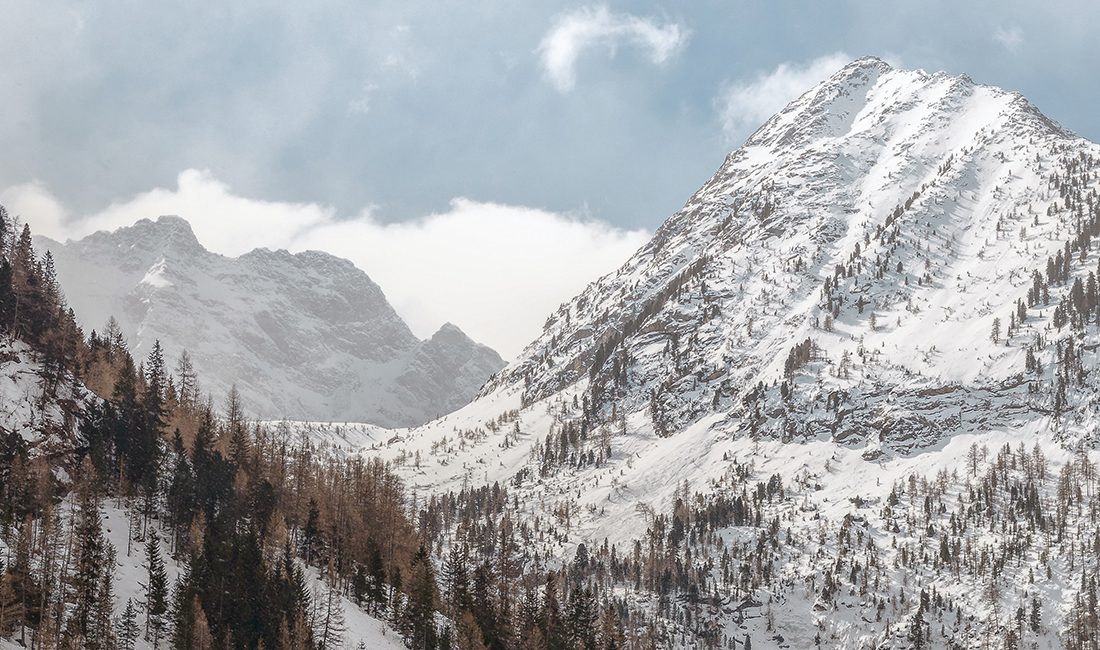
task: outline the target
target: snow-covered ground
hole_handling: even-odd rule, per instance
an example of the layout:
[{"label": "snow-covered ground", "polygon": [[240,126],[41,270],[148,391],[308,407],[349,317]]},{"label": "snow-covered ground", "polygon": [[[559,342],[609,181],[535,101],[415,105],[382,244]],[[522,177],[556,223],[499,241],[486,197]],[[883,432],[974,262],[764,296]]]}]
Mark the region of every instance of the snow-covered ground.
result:
[{"label": "snow-covered ground", "polygon": [[[120,619],[128,601],[132,602],[139,613],[139,621],[144,631],[144,615],[139,607],[144,598],[144,586],[147,582],[145,542],[136,535],[141,526],[131,518],[131,511],[112,500],[103,504],[101,511],[104,536],[116,551],[116,563],[114,567],[114,617]],[[361,647],[373,650],[403,650],[405,646],[399,634],[387,623],[369,615],[346,597],[340,596],[345,630],[342,643],[338,647],[353,649]],[[183,570],[177,561],[167,552],[168,544],[163,532],[154,523],[147,534],[161,534],[163,557],[169,584],[173,586]],[[315,568],[307,568],[307,587],[314,596],[327,593],[327,585]],[[152,650],[152,643],[141,635],[136,644],[137,650]],[[0,639],[0,650],[23,648],[19,644],[8,640]],[[67,505],[64,516],[71,516],[73,509]],[[168,641],[162,640],[158,647],[165,648],[169,646]],[[0,544],[0,551],[6,550]]]},{"label": "snow-covered ground", "polygon": [[[1005,443],[1038,445],[1055,466],[1092,438],[1100,419],[1093,373],[1069,389],[1067,412],[1052,413],[1064,339],[1073,338],[1085,369],[1096,368],[1100,334],[1093,325],[1079,334],[1053,324],[1054,309],[1077,277],[1084,282],[1098,268],[1095,240],[1073,255],[1068,282],[1050,282],[1048,300],[1026,301],[1035,270],[1046,277],[1048,264],[1091,220],[1100,163],[1100,147],[1052,123],[1021,96],[956,76],[893,69],[878,59],[860,59],[805,94],[761,127],[631,260],[552,314],[543,334],[464,408],[420,427],[389,430],[366,426],[288,423],[301,434],[393,461],[418,495],[501,481],[516,495],[527,521],[549,521],[568,504],[567,535],[545,537],[541,554],[566,560],[578,542],[628,543],[644,534],[650,513],[668,512],[684,485],[703,494],[719,490],[732,463],[752,463],[755,479],[813,477],[814,489],[801,489],[787,506],[776,506],[796,538],[858,516],[879,547],[896,543],[883,520],[857,504],[883,502],[908,477],[933,479],[940,470],[961,475],[972,442],[996,451]],[[583,419],[586,409],[596,423],[566,461],[542,471],[538,452],[547,439]],[[788,647],[807,647],[813,597],[799,601],[791,587],[778,607]],[[859,647],[881,637],[880,625],[842,617],[829,630],[843,647]],[[1043,586],[1043,600],[1060,616],[1074,580],[1071,564],[1059,568]],[[990,615],[980,603],[981,586],[925,576],[943,592],[965,598],[972,616]],[[819,572],[809,552],[789,557],[791,585]],[[581,451],[603,451],[606,442],[612,451],[599,465],[572,461]],[[813,351],[790,367],[789,354],[807,338]],[[1026,366],[1029,347],[1041,365],[1037,372]],[[1016,322],[1021,298],[1026,318]]]}]

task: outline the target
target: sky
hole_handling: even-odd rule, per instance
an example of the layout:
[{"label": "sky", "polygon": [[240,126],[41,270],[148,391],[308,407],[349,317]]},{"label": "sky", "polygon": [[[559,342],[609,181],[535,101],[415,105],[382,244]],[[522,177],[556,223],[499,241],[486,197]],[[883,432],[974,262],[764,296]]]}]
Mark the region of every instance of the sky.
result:
[{"label": "sky", "polygon": [[326,250],[349,258],[378,282],[415,332],[424,337],[448,320],[510,358],[537,334],[548,313],[600,275],[614,270],[713,173],[725,155],[782,106],[855,57],[875,54],[899,66],[970,74],[975,80],[1021,91],[1049,116],[1088,138],[1100,141],[1100,84],[1093,83],[1100,45],[1089,27],[1100,23],[1100,2],[928,2],[917,3],[678,0],[603,3],[487,0],[479,3],[315,0],[307,3],[263,2],[0,0],[0,143],[0,201],[43,234],[64,239],[166,213],[190,220],[203,244],[230,256],[258,247]]}]

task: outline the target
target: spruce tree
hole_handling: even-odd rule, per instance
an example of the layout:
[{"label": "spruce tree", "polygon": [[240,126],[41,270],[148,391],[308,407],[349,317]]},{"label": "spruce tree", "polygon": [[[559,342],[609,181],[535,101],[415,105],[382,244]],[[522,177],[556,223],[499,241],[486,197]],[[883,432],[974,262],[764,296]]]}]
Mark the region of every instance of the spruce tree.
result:
[{"label": "spruce tree", "polygon": [[435,594],[436,586],[433,566],[425,548],[421,546],[414,557],[408,603],[403,613],[404,628],[408,642],[413,650],[435,650],[437,643],[437,633],[434,620],[435,610]]},{"label": "spruce tree", "polygon": [[126,606],[123,611],[116,627],[116,641],[118,650],[134,650],[135,645],[140,633],[137,617],[137,611],[131,598],[127,600]]},{"label": "spruce tree", "polygon": [[66,598],[73,607],[66,624],[64,636],[70,644],[86,645],[91,641],[94,645],[94,615],[103,604],[99,601],[108,555],[107,542],[103,535],[97,496],[94,492],[90,476],[93,472],[87,459],[84,466],[90,477],[80,489],[77,523],[74,530],[76,551],[74,563],[68,581],[69,590]]},{"label": "spruce tree", "polygon": [[144,567],[146,571],[146,582],[142,585],[144,589],[144,598],[143,605],[146,616],[145,636],[156,648],[163,637],[166,628],[168,608],[168,591],[167,574],[161,554],[159,536],[156,532],[151,530],[148,534],[146,546],[146,561]]}]

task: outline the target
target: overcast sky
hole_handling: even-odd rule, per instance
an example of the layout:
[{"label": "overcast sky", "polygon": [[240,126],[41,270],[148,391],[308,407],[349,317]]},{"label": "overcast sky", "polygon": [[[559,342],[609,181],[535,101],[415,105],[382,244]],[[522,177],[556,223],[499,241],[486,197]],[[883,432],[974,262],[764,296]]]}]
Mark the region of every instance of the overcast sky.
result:
[{"label": "overcast sky", "polygon": [[725,155],[776,110],[851,58],[871,53],[906,67],[965,72],[977,80],[1021,91],[1050,116],[1091,139],[1100,139],[1100,89],[1093,65],[1100,60],[1100,3],[981,2],[812,2],[695,0],[590,4],[540,1],[424,2],[388,1],[235,2],[4,0],[0,30],[0,198],[48,235],[64,238],[169,212],[189,218],[206,246],[230,255],[258,246],[324,249],[348,257],[375,278],[418,334],[427,335],[448,319],[509,357],[534,335],[549,312],[601,273],[613,270],[712,173]]}]

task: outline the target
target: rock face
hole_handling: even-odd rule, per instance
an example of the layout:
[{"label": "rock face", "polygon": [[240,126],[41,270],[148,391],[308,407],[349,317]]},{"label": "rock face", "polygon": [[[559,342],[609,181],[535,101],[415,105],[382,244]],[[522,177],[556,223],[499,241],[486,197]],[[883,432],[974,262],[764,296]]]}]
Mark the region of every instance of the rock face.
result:
[{"label": "rock face", "polygon": [[427,341],[419,341],[387,301],[381,289],[350,262],[318,251],[291,253],[258,249],[233,259],[203,249],[186,221],[178,217],[162,217],[113,232],[100,232],[66,244],[40,239],[38,248],[51,251],[68,300],[86,330],[101,327],[113,315],[139,358],[160,338],[171,358],[186,349],[206,384],[201,388],[219,399],[236,383],[248,410],[259,417],[364,421],[385,426],[412,426],[444,414],[467,402],[503,362],[493,350],[472,341],[450,323]]},{"label": "rock face", "polygon": [[[1045,417],[1054,407],[1058,380],[1056,340],[1071,332],[1051,319],[1077,278],[1087,287],[1096,265],[1088,241],[1097,234],[1093,201],[1100,148],[1051,122],[1019,94],[975,83],[969,77],[895,69],[877,58],[864,58],[850,64],[767,120],[623,268],[597,281],[548,319],[544,333],[484,391],[485,395],[508,384],[525,386],[523,403],[535,403],[571,386],[584,386],[593,420],[646,410],[660,435],[673,435],[705,417],[722,413],[721,429],[802,438],[835,436],[851,443],[881,439],[902,449],[931,443],[975,424],[966,411],[1004,402],[980,415],[985,426],[1006,425],[1023,417]],[[1027,299],[1038,271],[1046,298]],[[1029,373],[1028,355],[1040,361],[1041,374]],[[1047,274],[1056,257],[1066,272]]]}]

